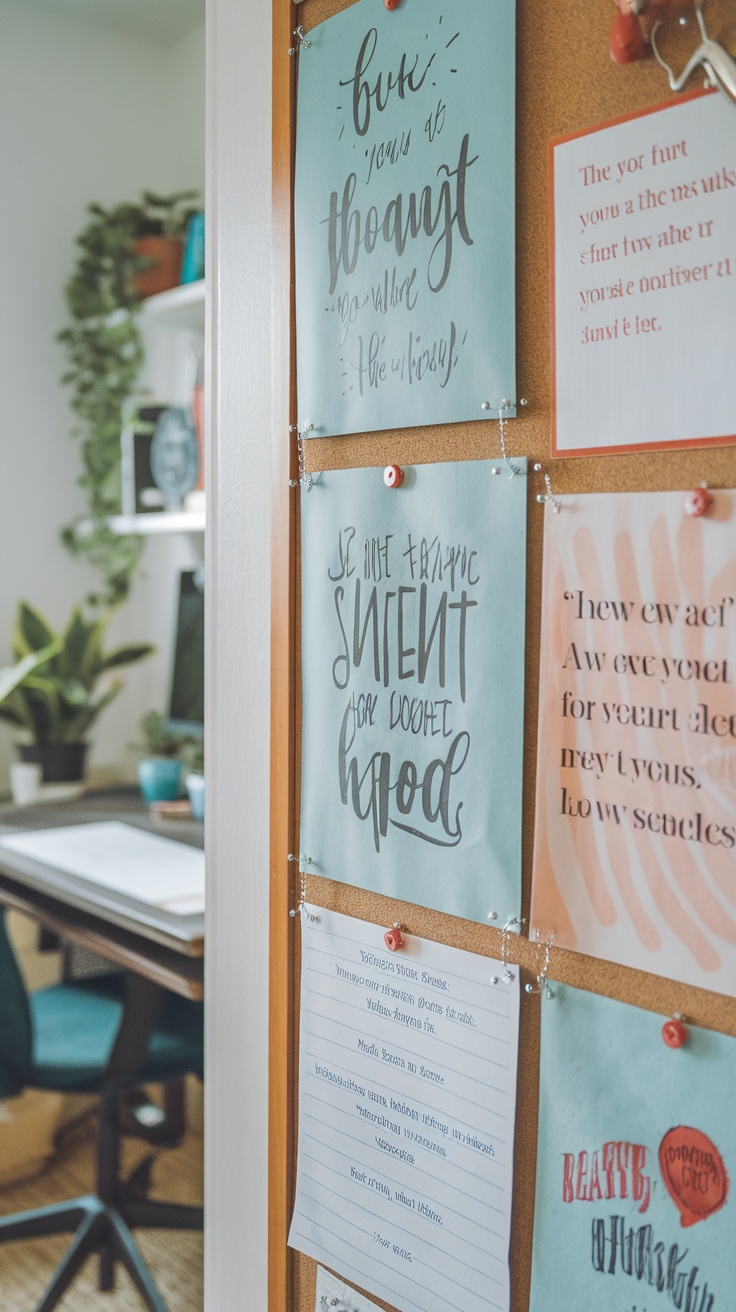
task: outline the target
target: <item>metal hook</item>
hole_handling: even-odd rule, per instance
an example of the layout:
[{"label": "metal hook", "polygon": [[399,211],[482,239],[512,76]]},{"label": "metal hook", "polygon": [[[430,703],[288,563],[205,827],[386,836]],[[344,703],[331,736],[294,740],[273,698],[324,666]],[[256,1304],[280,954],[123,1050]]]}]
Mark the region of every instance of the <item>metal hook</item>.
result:
[{"label": "metal hook", "polygon": [[[525,992],[530,995],[535,992],[543,993],[548,1000],[554,998],[555,994],[548,982],[551,948],[554,938],[554,934],[550,933],[544,943],[544,958],[540,969],[537,975],[537,988],[531,983],[525,984]],[[541,950],[541,930],[537,927],[534,938],[537,945]]]},{"label": "metal hook", "polygon": [[707,76],[707,85],[720,89],[732,102],[736,103],[736,61],[722,45],[709,37],[703,14],[703,0],[693,0],[695,13],[702,39],[701,43],[693,53],[679,77],[676,77],[673,70],[663,58],[658,48],[656,34],[663,24],[661,19],[654,24],[650,36],[652,50],[656,60],[667,74],[671,90],[678,92],[683,90],[691,74],[698,66],[702,66]]},{"label": "metal hook", "polygon": [[312,862],[312,857],[301,853],[296,854],[290,853],[287,858],[289,863],[297,863],[300,878],[299,891],[299,896],[296,909],[290,910],[289,914],[291,918],[297,917],[300,911],[305,904],[307,887],[306,882],[307,868]]},{"label": "metal hook", "polygon": [[541,463],[535,463],[533,467],[535,472],[542,472],[544,477],[547,490],[546,494],[538,494],[536,499],[539,504],[551,503],[553,509],[553,513],[558,514],[561,512],[562,504],[558,498],[553,495],[550,475],[544,471]]},{"label": "metal hook", "polygon": [[302,25],[298,25],[294,30],[293,35],[296,39],[296,44],[288,50],[289,56],[294,56],[298,50],[311,48],[311,41],[307,38]]},{"label": "metal hook", "polygon": [[[500,441],[502,456],[507,466],[511,471],[510,478],[523,472],[518,466],[514,465],[507,455],[505,441],[505,426],[507,421],[505,412],[514,408],[514,403],[507,398],[503,398],[498,405],[499,415]],[[493,408],[490,402],[486,401],[480,406],[484,410],[489,410]],[[525,406],[529,403],[526,398],[521,398],[518,405]]]},{"label": "metal hook", "polygon": [[297,443],[298,465],[299,474],[298,478],[289,480],[289,487],[303,486],[310,492],[314,481],[312,474],[306,472],[305,452],[303,439],[304,434],[314,429],[314,424],[308,423],[302,427],[298,424],[289,426],[289,433],[297,432]]},{"label": "metal hook", "polygon": [[[512,916],[507,919],[502,928],[501,951],[501,962],[503,969],[503,980],[507,983],[513,982],[515,978],[515,972],[510,968],[509,955],[509,936],[516,926],[519,934],[526,920]],[[500,982],[498,976],[494,976],[490,978],[492,984],[496,985]]]}]

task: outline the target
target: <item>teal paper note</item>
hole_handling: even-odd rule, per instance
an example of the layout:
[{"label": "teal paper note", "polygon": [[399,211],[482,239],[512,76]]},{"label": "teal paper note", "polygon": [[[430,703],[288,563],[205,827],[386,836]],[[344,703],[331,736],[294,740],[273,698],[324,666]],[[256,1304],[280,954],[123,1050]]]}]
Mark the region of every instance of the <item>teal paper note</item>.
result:
[{"label": "teal paper note", "polygon": [[555,999],[543,1001],[537,1182],[530,1312],[731,1312],[736,1304],[736,1228],[729,1182],[736,1173],[736,1121],[732,1106],[736,1077],[736,1039],[688,1025],[685,1046],[672,1050],[662,1039],[663,1017],[608,999],[555,983]]},{"label": "teal paper note", "polygon": [[524,679],[526,463],[515,459],[519,474],[511,478],[503,463],[462,462],[406,468],[402,487],[387,488],[382,468],[322,473],[302,496],[302,796],[300,848],[310,872],[486,924],[493,910],[500,924],[519,913]]},{"label": "teal paper note", "polygon": [[515,399],[515,0],[403,0],[391,11],[379,0],[361,0],[307,32],[310,45],[299,52],[295,201],[297,361],[299,422],[312,437],[481,419],[484,400],[497,415],[501,399]]}]

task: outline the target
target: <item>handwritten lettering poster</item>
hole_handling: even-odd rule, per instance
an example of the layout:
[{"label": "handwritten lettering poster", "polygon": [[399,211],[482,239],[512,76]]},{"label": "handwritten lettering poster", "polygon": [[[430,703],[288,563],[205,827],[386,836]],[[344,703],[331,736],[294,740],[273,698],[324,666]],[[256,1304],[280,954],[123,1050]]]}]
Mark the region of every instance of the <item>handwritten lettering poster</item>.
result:
[{"label": "handwritten lettering poster", "polygon": [[736,1082],[736,1039],[690,1026],[685,1046],[673,1051],[662,1040],[663,1018],[619,1002],[555,984],[555,998],[543,1003],[537,1177],[530,1312],[729,1312],[733,1308],[736,1264],[733,1182],[736,1172],[736,1126],[729,1094]]},{"label": "handwritten lettering poster", "polygon": [[387,10],[379,0],[361,0],[308,31],[311,46],[299,55],[295,201],[297,361],[300,422],[314,424],[310,437],[483,419],[481,404],[515,397],[514,229],[515,47],[515,0],[422,0]]},{"label": "handwritten lettering poster", "polygon": [[604,452],[736,442],[736,426],[729,375],[736,348],[736,164],[732,105],[720,93],[690,98],[553,142],[553,454],[570,456]]},{"label": "handwritten lettering poster", "polygon": [[484,923],[494,910],[500,923],[519,913],[524,679],[526,465],[516,460],[521,473],[512,479],[490,462],[458,462],[406,468],[402,487],[387,489],[381,468],[322,473],[302,499],[302,792],[300,849],[313,873]]},{"label": "handwritten lettering poster", "polygon": [[710,515],[697,519],[685,514],[683,492],[606,494],[562,498],[562,513],[546,517],[543,583],[542,656],[532,923],[562,946],[731,995],[736,989],[736,492],[717,490]]},{"label": "handwritten lettering poster", "polygon": [[508,1254],[511,1215],[520,979],[491,986],[490,975],[503,972],[500,962],[406,935],[404,950],[393,954],[384,947],[382,928],[309,905],[303,911],[299,1078],[299,1126],[296,1201],[288,1243],[403,1312],[509,1312]]}]

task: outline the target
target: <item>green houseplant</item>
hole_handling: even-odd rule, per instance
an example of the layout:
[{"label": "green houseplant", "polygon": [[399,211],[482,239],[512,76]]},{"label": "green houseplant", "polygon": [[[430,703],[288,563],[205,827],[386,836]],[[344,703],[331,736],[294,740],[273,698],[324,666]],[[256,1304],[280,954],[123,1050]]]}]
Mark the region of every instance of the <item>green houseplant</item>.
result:
[{"label": "green houseplant", "polygon": [[[57,634],[45,618],[24,601],[18,607],[11,648],[16,665],[0,681],[0,717],[24,732],[31,741],[19,744],[20,759],[41,763],[44,783],[78,780],[83,777],[89,731],[99,715],[120,692],[124,682],[116,677],[104,679],[110,672],[141,660],[155,649],[149,644],[128,644],[106,652],[103,647],[105,633],[112,614],[110,610],[90,620],[86,619],[80,607],[76,607],[63,631]],[[99,680],[105,680],[102,689],[97,691]]]},{"label": "green houseplant", "polygon": [[79,483],[85,492],[93,522],[91,530],[80,536],[74,523],[63,530],[61,537],[72,553],[83,555],[103,574],[104,590],[88,599],[94,604],[115,605],[127,597],[143,546],[140,538],[115,536],[104,521],[120,511],[120,436],[123,412],[131,397],[145,356],[135,316],[144,293],[136,278],[150,272],[156,258],[140,243],[181,239],[190,215],[196,211],[196,192],[182,192],[163,197],[145,191],[138,203],[124,203],[107,209],[96,203],[88,207],[89,221],[77,239],[79,253],[76,266],[65,290],[71,321],[59,334],[69,365],[61,381],[71,387],[71,407],[79,423],[74,435],[81,437],[82,474]]},{"label": "green houseplant", "polygon": [[138,764],[138,778],[142,794],[149,804],[159,801],[171,801],[178,798],[181,784],[181,754],[184,741],[169,732],[164,714],[152,709],[140,720],[145,743],[138,749],[144,752],[144,757]]}]

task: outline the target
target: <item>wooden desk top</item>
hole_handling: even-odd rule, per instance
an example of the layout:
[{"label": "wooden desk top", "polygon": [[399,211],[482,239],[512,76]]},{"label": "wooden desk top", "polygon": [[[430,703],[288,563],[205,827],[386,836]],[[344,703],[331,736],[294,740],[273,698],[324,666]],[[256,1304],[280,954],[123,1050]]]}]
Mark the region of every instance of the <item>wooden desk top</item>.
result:
[{"label": "wooden desk top", "polygon": [[[37,918],[47,929],[102,955],[119,965],[143,975],[189,998],[202,998],[203,988],[204,916],[179,916],[0,848],[0,902]],[[108,820],[118,820],[199,848],[204,844],[203,823],[190,820],[162,821],[150,817],[135,789],[90,793],[73,802],[22,808],[0,807],[0,834],[21,830],[41,829]]]}]

